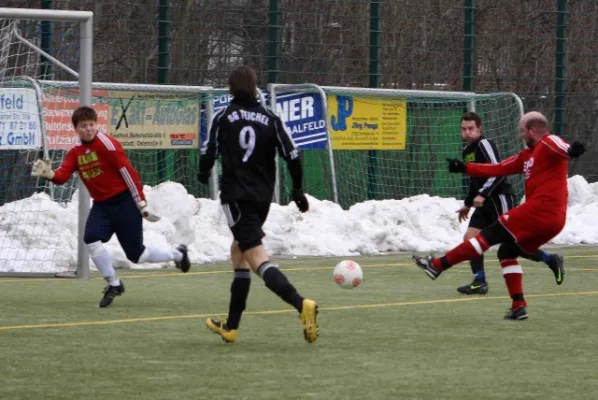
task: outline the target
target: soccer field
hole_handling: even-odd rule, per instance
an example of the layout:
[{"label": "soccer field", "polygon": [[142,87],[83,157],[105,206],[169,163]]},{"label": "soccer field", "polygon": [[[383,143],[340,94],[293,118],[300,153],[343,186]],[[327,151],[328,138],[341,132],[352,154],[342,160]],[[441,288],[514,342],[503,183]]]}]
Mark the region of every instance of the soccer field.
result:
[{"label": "soccer field", "polygon": [[364,284],[350,291],[336,287],[331,272],[338,258],[280,260],[282,268],[302,294],[320,302],[320,339],[314,344],[305,343],[297,313],[266,289],[262,281],[255,276],[237,344],[227,345],[204,327],[205,317],[224,314],[228,308],[228,296],[232,273],[226,263],[195,266],[188,275],[169,270],[120,273],[126,285],[126,293],[105,310],[96,307],[104,283],[96,276],[88,281],[0,279],[1,302],[0,323],[0,399],[13,399],[313,399],[598,399],[598,380],[595,369],[598,356],[598,249],[591,248],[565,249],[567,274],[563,286],[556,286],[552,273],[543,265],[524,261],[524,280],[530,317],[528,321],[504,321],[502,317],[510,304],[494,252],[486,255],[490,289],[488,296],[464,297],[454,289],[470,280],[469,266],[463,263],[433,282],[412,264],[408,255],[354,258],[364,267]]}]

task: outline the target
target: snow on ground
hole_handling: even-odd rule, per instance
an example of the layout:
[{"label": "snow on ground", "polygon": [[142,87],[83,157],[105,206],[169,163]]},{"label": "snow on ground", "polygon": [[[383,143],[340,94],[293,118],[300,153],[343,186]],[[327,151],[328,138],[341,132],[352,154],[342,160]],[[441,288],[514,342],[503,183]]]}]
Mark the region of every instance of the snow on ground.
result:
[{"label": "snow on ground", "polygon": [[[342,256],[369,255],[396,251],[435,252],[446,251],[460,242],[468,223],[458,224],[456,211],[463,203],[455,199],[420,195],[399,200],[367,201],[344,210],[334,203],[309,197],[311,209],[302,215],[293,203],[287,206],[273,205],[264,229],[266,233],[265,246],[271,254],[290,256]],[[77,253],[77,193],[67,205],[56,204],[45,194],[36,194],[28,198],[0,206],[0,271],[64,271],[75,267]],[[154,187],[144,187],[149,204],[163,217],[157,224],[144,221],[145,244],[149,246],[175,246],[181,243],[189,245],[191,262],[198,263],[227,259],[230,243],[232,238],[218,202],[206,199],[197,199],[187,193],[182,185],[170,181]],[[551,242],[559,245],[598,244],[598,183],[589,184],[579,175],[569,179],[569,210],[565,230]],[[113,255],[115,267],[156,268],[155,264],[134,265],[127,260],[115,237],[106,245]],[[174,265],[166,262],[163,267]]]}]

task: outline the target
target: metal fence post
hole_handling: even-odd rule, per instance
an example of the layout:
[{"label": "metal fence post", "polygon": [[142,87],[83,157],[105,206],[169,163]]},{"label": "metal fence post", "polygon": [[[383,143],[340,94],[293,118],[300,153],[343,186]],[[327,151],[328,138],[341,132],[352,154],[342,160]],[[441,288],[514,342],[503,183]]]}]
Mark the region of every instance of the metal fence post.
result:
[{"label": "metal fence post", "polygon": [[464,9],[464,47],[463,70],[463,91],[473,91],[474,83],[474,65],[475,43],[474,29],[475,23],[475,0],[465,0]]},{"label": "metal fence post", "polygon": [[556,61],[555,82],[554,124],[553,125],[554,133],[560,136],[564,135],[565,131],[565,110],[566,96],[565,87],[566,79],[565,75],[566,65],[566,10],[567,0],[557,0],[556,42],[556,52],[555,57]]},{"label": "metal fence post", "polygon": [[[157,84],[164,84],[168,83],[169,77],[169,66],[170,62],[169,55],[169,0],[159,0],[158,11],[158,53]],[[172,179],[172,173],[168,173],[169,169],[174,170],[174,168],[168,168],[165,150],[157,150],[158,178],[161,181]]]},{"label": "metal fence post", "polygon": [[[380,40],[381,18],[381,0],[370,0],[370,37],[369,84],[369,88],[378,88],[380,85]],[[368,150],[368,157],[367,182],[367,199],[376,199],[376,189],[377,159],[378,155],[376,150]]]},{"label": "metal fence post", "polygon": [[[40,46],[42,50],[49,54],[52,54],[52,21],[42,21],[40,29],[41,31],[41,37]],[[40,76],[41,74],[41,79],[51,79],[52,67],[52,63],[44,56],[40,56],[42,66]],[[41,0],[41,9],[52,9],[52,0]]]}]

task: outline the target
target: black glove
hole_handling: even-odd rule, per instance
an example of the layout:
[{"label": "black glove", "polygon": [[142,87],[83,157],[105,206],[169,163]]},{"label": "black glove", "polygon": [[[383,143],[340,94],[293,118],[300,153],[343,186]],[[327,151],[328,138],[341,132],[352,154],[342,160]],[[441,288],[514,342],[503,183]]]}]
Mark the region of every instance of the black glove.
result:
[{"label": "black glove", "polygon": [[204,174],[202,171],[198,172],[197,177],[198,181],[204,184],[206,184],[209,182],[210,174]]},{"label": "black glove", "polygon": [[291,198],[296,204],[299,209],[302,213],[306,212],[309,208],[309,204],[307,199],[302,189],[293,188],[291,194]]},{"label": "black glove", "polygon": [[466,169],[466,167],[465,163],[457,159],[448,159],[447,157],[446,161],[448,162],[448,166],[449,172],[454,173],[465,173]]},{"label": "black glove", "polygon": [[568,150],[568,155],[572,158],[577,158],[583,154],[584,154],[585,150],[585,146],[581,142],[575,141],[573,142],[572,142]]}]

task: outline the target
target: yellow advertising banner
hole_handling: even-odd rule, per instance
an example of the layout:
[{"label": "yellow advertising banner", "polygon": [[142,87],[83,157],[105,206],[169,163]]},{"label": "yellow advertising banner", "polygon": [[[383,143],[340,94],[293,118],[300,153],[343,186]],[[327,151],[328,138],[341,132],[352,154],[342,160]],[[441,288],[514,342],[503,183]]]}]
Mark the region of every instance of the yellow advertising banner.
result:
[{"label": "yellow advertising banner", "polygon": [[332,148],[336,150],[404,150],[406,146],[407,122],[407,101],[376,99],[329,95],[327,101],[332,144]]},{"label": "yellow advertising banner", "polygon": [[196,100],[181,99],[180,96],[161,93],[141,92],[109,91],[108,96],[109,102],[108,133],[117,139],[125,149],[175,149],[198,148],[200,109],[200,102]]}]

